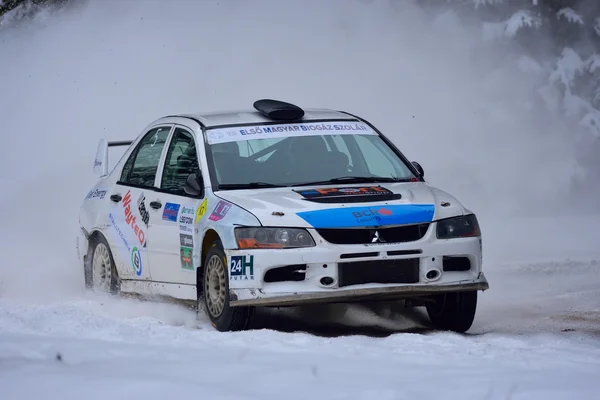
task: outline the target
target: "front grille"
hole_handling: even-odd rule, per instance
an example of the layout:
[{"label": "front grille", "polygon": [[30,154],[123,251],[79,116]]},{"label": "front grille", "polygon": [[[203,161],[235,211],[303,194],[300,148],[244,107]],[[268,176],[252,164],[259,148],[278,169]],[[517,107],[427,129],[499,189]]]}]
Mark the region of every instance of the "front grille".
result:
[{"label": "front grille", "polygon": [[388,228],[370,229],[357,228],[353,229],[317,229],[317,231],[327,242],[335,244],[364,244],[373,243],[377,231],[380,242],[393,243],[397,243],[417,241],[423,237],[427,231],[430,225],[428,222],[423,224],[419,224]]},{"label": "front grille", "polygon": [[419,258],[412,259],[378,260],[356,262],[338,263],[338,286],[342,287],[359,284],[376,283],[419,283]]},{"label": "front grille", "polygon": [[380,254],[377,252],[367,252],[363,253],[354,253],[342,254],[340,255],[340,259],[358,258],[367,257],[376,257]]}]

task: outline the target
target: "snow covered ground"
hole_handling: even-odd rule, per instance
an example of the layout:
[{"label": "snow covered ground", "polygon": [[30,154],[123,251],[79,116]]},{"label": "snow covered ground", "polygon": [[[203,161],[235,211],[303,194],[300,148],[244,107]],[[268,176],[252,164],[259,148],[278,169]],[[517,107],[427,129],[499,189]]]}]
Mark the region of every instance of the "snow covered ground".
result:
[{"label": "snow covered ground", "polygon": [[[317,316],[318,325],[308,322],[315,309],[299,309],[291,313],[274,312],[261,318],[264,326],[250,332],[218,333],[204,320],[196,321],[195,312],[182,306],[116,298],[88,292],[77,286],[58,290],[46,289],[44,296],[14,294],[0,299],[0,387],[3,399],[106,399],[154,399],[195,397],[214,399],[430,399],[439,398],[492,399],[597,399],[600,391],[600,247],[595,245],[600,218],[543,219],[525,229],[534,219],[502,222],[487,228],[485,266],[492,289],[482,294],[476,322],[467,335],[429,331],[423,313],[391,311],[383,317],[361,306],[330,309],[331,324],[324,323],[326,315]],[[554,233],[550,228],[560,226],[565,237]]]}]

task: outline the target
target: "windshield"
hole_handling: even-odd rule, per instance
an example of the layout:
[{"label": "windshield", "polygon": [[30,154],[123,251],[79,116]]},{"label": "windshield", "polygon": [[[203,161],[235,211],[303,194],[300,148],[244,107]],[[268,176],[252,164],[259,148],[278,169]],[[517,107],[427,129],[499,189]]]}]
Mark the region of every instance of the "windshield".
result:
[{"label": "windshield", "polygon": [[[344,122],[273,125],[212,130],[207,132],[208,142],[208,151],[212,157],[211,174],[219,189],[238,189],[248,187],[297,186],[308,184],[349,183],[407,181],[414,180],[415,176],[404,163],[381,138],[367,126],[359,123],[343,121]],[[314,124],[321,125],[321,129],[313,129]],[[303,131],[302,126],[309,126]],[[339,129],[347,125],[347,129]],[[297,124],[301,129],[295,129]]]}]

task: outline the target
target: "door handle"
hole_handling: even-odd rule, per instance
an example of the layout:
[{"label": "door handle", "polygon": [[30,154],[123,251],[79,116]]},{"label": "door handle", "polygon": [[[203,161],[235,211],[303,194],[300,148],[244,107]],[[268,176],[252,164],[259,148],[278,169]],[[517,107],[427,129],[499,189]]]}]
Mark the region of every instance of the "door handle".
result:
[{"label": "door handle", "polygon": [[121,201],[122,200],[122,196],[119,194],[114,194],[110,196],[110,198],[112,201],[117,203]]},{"label": "door handle", "polygon": [[160,209],[162,207],[162,203],[158,201],[152,201],[151,203],[150,201],[150,206],[154,209]]}]

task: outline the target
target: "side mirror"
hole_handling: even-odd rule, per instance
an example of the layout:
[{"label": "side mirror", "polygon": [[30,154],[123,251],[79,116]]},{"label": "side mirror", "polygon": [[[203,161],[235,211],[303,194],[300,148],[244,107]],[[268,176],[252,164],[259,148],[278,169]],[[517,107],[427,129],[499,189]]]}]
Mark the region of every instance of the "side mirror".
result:
[{"label": "side mirror", "polygon": [[188,176],[185,183],[184,188],[185,193],[192,196],[200,196],[203,191],[203,182],[202,175],[193,173]]},{"label": "side mirror", "polygon": [[418,162],[414,161],[411,162],[421,176],[422,177],[424,177],[424,171],[422,167]]}]

